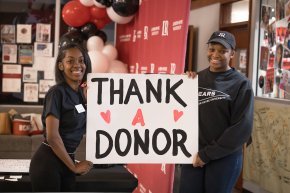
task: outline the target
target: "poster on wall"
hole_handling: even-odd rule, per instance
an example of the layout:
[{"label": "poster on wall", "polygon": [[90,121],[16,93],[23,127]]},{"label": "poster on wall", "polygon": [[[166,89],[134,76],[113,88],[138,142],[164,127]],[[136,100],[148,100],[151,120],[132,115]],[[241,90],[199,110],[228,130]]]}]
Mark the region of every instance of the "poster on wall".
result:
[{"label": "poster on wall", "polygon": [[31,67],[23,67],[23,82],[37,82],[37,70],[35,68]]},{"label": "poster on wall", "polygon": [[261,16],[260,27],[265,29],[266,30],[268,29],[270,17],[271,12],[272,8],[270,6],[262,5]]},{"label": "poster on wall", "polygon": [[22,64],[33,64],[33,45],[19,45],[19,63]]},{"label": "poster on wall", "polygon": [[1,27],[1,43],[15,43],[15,25],[0,25]]},{"label": "poster on wall", "polygon": [[283,58],[284,48],[283,44],[277,44],[276,48],[275,57],[275,68],[281,69],[283,61]]},{"label": "poster on wall", "polygon": [[28,43],[28,44],[32,42],[32,25],[28,24],[17,24],[17,43]]},{"label": "poster on wall", "polygon": [[52,57],[53,51],[53,43],[47,43],[39,42],[35,42],[34,45],[34,56],[43,57]]},{"label": "poster on wall", "polygon": [[39,42],[50,42],[51,38],[51,24],[49,24],[37,23],[36,26],[36,41]]},{"label": "poster on wall", "polygon": [[39,98],[45,98],[45,95],[52,86],[55,85],[55,81],[53,80],[48,80],[43,79],[39,80]]},{"label": "poster on wall", "polygon": [[2,63],[17,63],[17,45],[15,44],[3,44],[2,49]]},{"label": "poster on wall", "polygon": [[146,75],[128,74],[88,74],[88,81],[87,125],[86,148],[86,159],[91,161],[96,164],[123,163],[192,163],[198,150],[198,91],[197,78],[193,79],[189,78],[185,75],[155,75],[150,74]]},{"label": "poster on wall", "polygon": [[20,93],[21,91],[21,76],[22,74],[21,65],[13,64],[3,64],[2,73],[3,71],[2,78],[2,92],[11,92]]},{"label": "poster on wall", "polygon": [[54,80],[55,78],[54,72],[55,62],[55,58],[53,57],[42,57],[34,56],[34,62],[33,67],[39,71],[43,71],[44,73],[44,79],[49,79]]},{"label": "poster on wall", "polygon": [[288,48],[284,47],[283,57],[283,61],[281,65],[281,69],[286,70],[290,70],[290,50]]},{"label": "poster on wall", "polygon": [[264,93],[266,94],[274,92],[273,91],[273,89],[275,80],[274,76],[275,78],[274,74],[275,70],[273,67],[272,69],[268,69],[266,72],[265,87]]},{"label": "poster on wall", "polygon": [[286,70],[282,70],[282,76],[280,80],[279,88],[280,90],[279,95],[280,93],[280,98],[285,99],[290,99],[290,71]]},{"label": "poster on wall", "polygon": [[260,57],[260,69],[263,70],[267,70],[269,59],[269,48],[265,46],[261,46]]},{"label": "poster on wall", "polygon": [[38,102],[38,84],[34,83],[24,83],[24,96],[23,101],[28,102]]}]

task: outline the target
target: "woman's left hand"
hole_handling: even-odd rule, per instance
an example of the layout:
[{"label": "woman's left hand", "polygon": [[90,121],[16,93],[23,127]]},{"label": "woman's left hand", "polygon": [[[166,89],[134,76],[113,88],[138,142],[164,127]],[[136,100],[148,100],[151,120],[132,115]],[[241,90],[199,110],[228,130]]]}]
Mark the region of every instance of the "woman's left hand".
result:
[{"label": "woman's left hand", "polygon": [[84,175],[88,173],[92,168],[93,167],[93,163],[89,161],[85,160],[83,161],[81,161],[75,164],[76,168],[76,172],[75,173],[82,175]]},{"label": "woman's left hand", "polygon": [[193,167],[203,167],[205,164],[201,159],[197,153],[195,161],[193,163]]}]

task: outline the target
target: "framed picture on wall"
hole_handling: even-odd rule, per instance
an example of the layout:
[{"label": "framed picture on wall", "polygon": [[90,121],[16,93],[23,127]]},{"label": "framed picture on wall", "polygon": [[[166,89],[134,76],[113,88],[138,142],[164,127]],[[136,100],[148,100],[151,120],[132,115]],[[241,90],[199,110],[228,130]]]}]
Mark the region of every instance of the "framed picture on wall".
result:
[{"label": "framed picture on wall", "polygon": [[19,45],[19,63],[22,64],[33,64],[33,45]]},{"label": "framed picture on wall", "polygon": [[9,92],[20,93],[21,91],[21,76],[22,70],[21,65],[13,64],[3,64],[2,73],[3,71],[2,86],[2,92]]},{"label": "framed picture on wall", "polygon": [[34,56],[38,56],[38,57],[42,56],[47,57],[51,57],[53,53],[53,43],[47,43],[39,42],[35,42],[34,45]]},{"label": "framed picture on wall", "polygon": [[36,41],[39,42],[50,42],[51,38],[51,24],[45,24],[40,23],[36,24]]},{"label": "framed picture on wall", "polygon": [[17,24],[17,43],[31,43],[32,39],[32,25],[30,24]]},{"label": "framed picture on wall", "polygon": [[15,43],[15,25],[1,25],[1,43]]},{"label": "framed picture on wall", "polygon": [[30,83],[25,83],[24,86],[24,97],[23,101],[28,102],[38,102],[38,84]]},{"label": "framed picture on wall", "polygon": [[234,65],[235,69],[246,76],[247,74],[247,49],[236,49],[235,59],[235,63]]},{"label": "framed picture on wall", "polygon": [[2,49],[2,63],[17,63],[17,45],[15,44],[3,44]]}]

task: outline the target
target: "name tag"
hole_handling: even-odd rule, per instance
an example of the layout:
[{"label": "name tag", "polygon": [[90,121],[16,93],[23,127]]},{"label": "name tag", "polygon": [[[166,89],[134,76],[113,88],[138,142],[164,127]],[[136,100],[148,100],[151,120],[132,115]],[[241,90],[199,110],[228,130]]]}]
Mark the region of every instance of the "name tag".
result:
[{"label": "name tag", "polygon": [[82,113],[85,112],[85,109],[82,104],[78,104],[80,105],[75,105],[75,107],[78,112],[78,113]]}]

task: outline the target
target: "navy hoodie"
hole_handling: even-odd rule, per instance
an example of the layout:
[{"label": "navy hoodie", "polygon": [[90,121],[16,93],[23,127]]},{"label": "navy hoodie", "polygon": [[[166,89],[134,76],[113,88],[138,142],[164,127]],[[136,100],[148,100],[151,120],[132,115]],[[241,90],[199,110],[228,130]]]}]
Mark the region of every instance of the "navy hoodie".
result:
[{"label": "navy hoodie", "polygon": [[250,81],[243,75],[238,72],[233,68],[225,72],[211,72],[208,68],[198,73],[199,83],[199,157],[206,163],[211,160],[215,160],[226,156],[241,149],[243,145],[250,139],[252,130],[253,120],[253,107],[254,97]]}]

